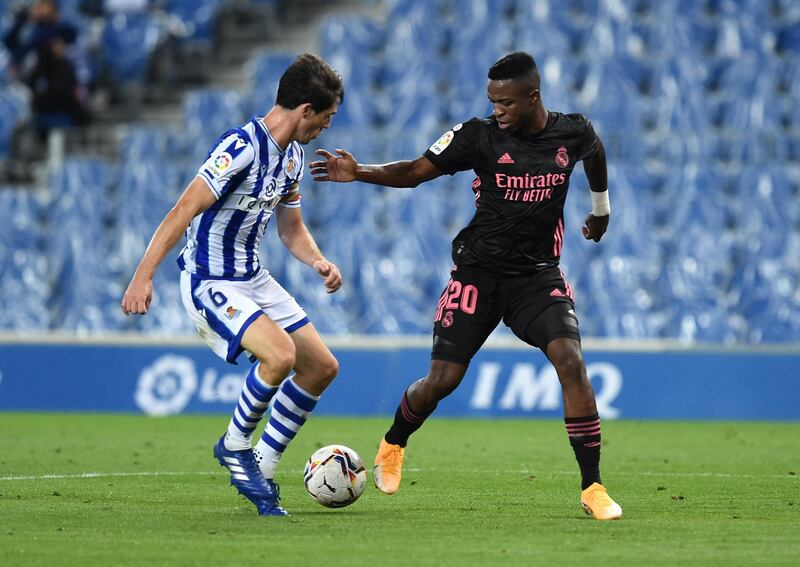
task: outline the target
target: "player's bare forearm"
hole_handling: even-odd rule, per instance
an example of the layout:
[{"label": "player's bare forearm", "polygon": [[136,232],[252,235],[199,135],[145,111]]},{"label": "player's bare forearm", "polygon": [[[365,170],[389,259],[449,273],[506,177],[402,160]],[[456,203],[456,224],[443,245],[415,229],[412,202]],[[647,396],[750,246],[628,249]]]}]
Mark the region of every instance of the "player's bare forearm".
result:
[{"label": "player's bare forearm", "polygon": [[296,259],[309,266],[313,265],[314,261],[324,258],[313,237],[304,223],[299,208],[282,207],[277,213],[277,226],[279,236],[284,245]]},{"label": "player's bare forearm", "polygon": [[302,219],[300,208],[280,207],[277,211],[277,226],[280,239],[293,256],[303,263],[313,268],[324,280],[324,284],[329,294],[339,289],[342,283],[341,276],[337,266],[325,258]]},{"label": "player's bare forearm", "polygon": [[311,171],[316,181],[329,181],[342,182],[359,181],[384,186],[403,188],[411,188],[442,175],[440,171],[424,156],[412,161],[408,160],[376,165],[359,164],[351,154],[345,150],[336,149],[337,156],[321,148],[316,153],[325,159],[311,162]]},{"label": "player's bare forearm", "polygon": [[203,181],[199,178],[195,178],[172,209],[167,214],[154,233],[123,297],[121,305],[124,314],[142,314],[146,313],[152,299],[152,280],[158,267],[166,256],[179,240],[193,218],[211,205],[216,200]]},{"label": "player's bare forearm", "polygon": [[194,216],[184,209],[175,207],[168,213],[154,233],[142,259],[136,269],[134,278],[145,278],[152,279],[158,267],[169,252],[178,242]]},{"label": "player's bare forearm", "polygon": [[356,172],[356,180],[383,186],[402,188],[413,188],[424,182],[432,179],[442,174],[424,157],[413,161],[398,161],[385,164],[375,165],[358,164]]}]

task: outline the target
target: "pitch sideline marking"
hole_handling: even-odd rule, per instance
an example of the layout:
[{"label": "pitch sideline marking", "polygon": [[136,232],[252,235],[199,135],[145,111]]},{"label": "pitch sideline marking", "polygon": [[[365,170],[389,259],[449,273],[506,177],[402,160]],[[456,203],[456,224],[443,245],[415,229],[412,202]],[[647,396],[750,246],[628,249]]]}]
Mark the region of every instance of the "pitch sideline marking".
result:
[{"label": "pitch sideline marking", "polygon": [[[222,475],[215,471],[184,472],[180,471],[145,471],[141,472],[91,472],[68,474],[52,474],[21,476],[16,475],[0,476],[0,481],[27,481],[108,478],[175,476],[183,476]],[[716,478],[737,478],[748,479],[763,478],[800,479],[800,475],[778,474],[760,475],[737,473],[689,472],[665,472],[644,471],[640,472],[616,472],[608,476],[682,477],[689,478],[697,477]],[[524,469],[516,470],[462,470],[458,471],[473,474],[537,474],[544,477],[549,476],[576,475],[578,471],[554,471],[544,472]],[[409,468],[404,471],[417,473],[432,472],[453,472],[441,469]],[[300,474],[301,470],[291,471],[291,474]]]}]

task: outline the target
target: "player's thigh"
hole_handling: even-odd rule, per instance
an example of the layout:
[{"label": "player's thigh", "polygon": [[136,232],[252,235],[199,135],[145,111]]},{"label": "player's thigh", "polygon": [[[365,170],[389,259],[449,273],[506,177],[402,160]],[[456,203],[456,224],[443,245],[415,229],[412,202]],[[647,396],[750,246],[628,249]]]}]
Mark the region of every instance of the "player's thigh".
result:
[{"label": "player's thigh", "polygon": [[508,298],[505,321],[517,337],[527,343],[540,349],[547,354],[547,344],[558,338],[566,338],[580,341],[579,325],[571,295],[571,290],[558,269],[554,268],[543,273],[521,279],[508,286],[507,292]]},{"label": "player's thigh", "polygon": [[248,327],[242,335],[241,342],[242,347],[261,361],[280,369],[287,373],[295,364],[295,349],[294,344],[288,334],[265,314],[261,313]]},{"label": "player's thigh", "polygon": [[184,306],[196,325],[199,332],[215,353],[229,362],[235,362],[237,358],[246,347],[242,343],[243,336],[263,314],[262,308],[251,298],[250,282],[222,280],[202,280],[185,272],[181,275],[181,293]]},{"label": "player's thigh", "polygon": [[338,373],[339,365],[337,360],[325,344],[313,325],[309,323],[300,328],[289,335],[295,346],[296,352],[294,368],[296,372],[295,382],[307,391],[315,395],[319,395]]},{"label": "player's thigh", "polygon": [[471,359],[498,324],[502,316],[503,300],[497,293],[499,279],[490,272],[469,266],[453,269],[451,276],[439,300],[434,320],[434,342],[432,352],[432,359],[446,361],[468,366]]}]

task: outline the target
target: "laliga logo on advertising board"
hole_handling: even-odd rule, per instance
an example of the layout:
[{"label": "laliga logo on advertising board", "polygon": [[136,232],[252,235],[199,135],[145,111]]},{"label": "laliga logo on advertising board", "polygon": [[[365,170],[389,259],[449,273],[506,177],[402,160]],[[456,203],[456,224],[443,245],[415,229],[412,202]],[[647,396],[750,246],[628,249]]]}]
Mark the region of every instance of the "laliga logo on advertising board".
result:
[{"label": "laliga logo on advertising board", "polygon": [[152,416],[172,415],[182,412],[195,396],[200,402],[229,404],[236,401],[240,393],[244,376],[237,374],[225,374],[220,376],[214,368],[207,368],[200,379],[194,361],[189,357],[171,354],[167,354],[158,358],[150,365],[144,368],[139,377],[134,397],[135,404],[145,413]]},{"label": "laliga logo on advertising board", "polygon": [[[497,392],[499,379],[504,365],[496,362],[487,362],[480,364],[475,388],[469,404],[471,409],[486,410],[496,409],[503,410],[559,410],[562,405],[561,387],[555,369],[549,364],[543,366],[537,375],[535,365],[528,363],[517,363],[513,365],[507,382],[502,392]],[[622,374],[618,367],[609,363],[600,362],[587,364],[587,374],[594,387],[598,412],[602,418],[613,419],[620,416],[620,410],[612,405],[621,391],[623,381]],[[496,391],[500,396],[495,406],[495,397]]]}]

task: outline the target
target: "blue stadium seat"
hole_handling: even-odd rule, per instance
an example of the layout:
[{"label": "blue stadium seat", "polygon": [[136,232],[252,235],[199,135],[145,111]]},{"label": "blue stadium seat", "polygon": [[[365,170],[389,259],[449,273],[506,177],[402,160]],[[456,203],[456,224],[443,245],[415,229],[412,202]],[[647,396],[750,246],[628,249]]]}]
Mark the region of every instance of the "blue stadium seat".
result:
[{"label": "blue stadium seat", "polygon": [[51,323],[49,304],[51,292],[51,259],[47,251],[48,238],[45,221],[46,206],[42,195],[37,194],[27,187],[0,187],[0,293],[4,297],[13,299],[13,308],[0,309],[0,331],[13,331],[28,332],[49,330]]},{"label": "blue stadium seat", "polygon": [[265,53],[254,57],[248,61],[249,75],[252,81],[252,94],[261,112],[268,108],[275,99],[280,78],[286,68],[290,66],[297,54],[291,53]]},{"label": "blue stadium seat", "polygon": [[186,139],[191,141],[188,155],[190,159],[204,160],[210,147],[217,137],[235,125],[239,125],[249,118],[243,113],[243,98],[237,91],[218,89],[198,89],[187,94],[184,100],[183,109],[185,128],[184,134]]},{"label": "blue stadium seat", "polygon": [[54,262],[53,322],[60,328],[85,332],[117,329],[121,316],[118,305],[123,289],[114,274],[115,267],[110,235],[108,229],[113,217],[114,206],[108,197],[116,174],[114,167],[105,160],[90,158],[74,158],[66,161],[54,175],[50,223],[58,227],[62,237],[53,240],[51,251]]},{"label": "blue stadium seat", "polygon": [[151,55],[155,49],[165,37],[165,30],[159,19],[148,13],[119,13],[106,20],[101,39],[102,55],[106,70],[116,84],[121,84],[129,82],[140,83],[144,81],[149,68]]},{"label": "blue stadium seat", "polygon": [[214,33],[214,21],[223,4],[220,0],[166,0],[165,9],[167,13],[179,19],[186,26],[181,40],[185,42],[212,42]]},{"label": "blue stadium seat", "polygon": [[8,156],[11,150],[11,139],[15,128],[30,116],[30,96],[27,90],[19,85],[10,85],[5,87],[0,88],[0,159]]}]

